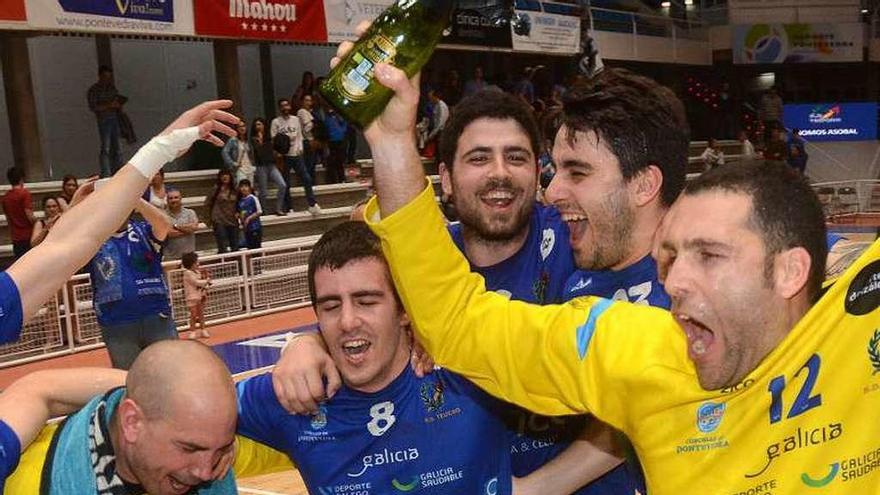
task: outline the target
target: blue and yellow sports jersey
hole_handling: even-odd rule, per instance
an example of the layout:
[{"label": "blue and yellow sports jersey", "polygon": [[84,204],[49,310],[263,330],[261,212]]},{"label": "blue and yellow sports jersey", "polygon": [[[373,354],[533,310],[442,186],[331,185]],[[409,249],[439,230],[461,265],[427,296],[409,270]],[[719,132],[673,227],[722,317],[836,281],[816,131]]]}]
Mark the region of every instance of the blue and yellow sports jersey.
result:
[{"label": "blue and yellow sports jersey", "polygon": [[19,462],[21,448],[20,441],[17,435],[6,422],[0,420],[0,493],[2,493],[6,480],[15,469]]},{"label": "blue and yellow sports jersey", "polygon": [[637,304],[645,304],[668,309],[671,305],[671,301],[663,286],[658,279],[656,262],[651,255],[647,255],[636,263],[618,271],[606,270],[596,271],[578,270],[568,278],[565,289],[565,301],[582,296],[597,296],[615,300],[631,302]]},{"label": "blue and yellow sports jersey", "polygon": [[[508,295],[513,299],[543,304],[560,302],[564,300],[563,290],[566,280],[576,270],[572,251],[568,239],[569,235],[567,226],[562,220],[557,209],[536,203],[530,218],[528,235],[523,245],[517,253],[500,263],[487,267],[471,266],[472,270],[480,274],[485,278],[490,289]],[[456,245],[464,252],[464,244],[461,224],[451,224],[449,230]]]},{"label": "blue and yellow sports jersey", "polygon": [[[575,270],[574,258],[568,238],[568,228],[555,208],[536,203],[529,224],[529,233],[522,247],[512,256],[497,264],[486,267],[471,266],[472,270],[484,277],[487,289],[508,296],[512,299],[539,304],[559,302],[568,297],[563,289],[566,280]],[[539,469],[569,447],[578,437],[585,427],[588,418],[581,416],[562,418],[541,416],[512,405],[506,405],[498,411],[515,436],[511,448],[513,475],[519,477],[526,476]],[[635,486],[629,481],[630,476],[624,467],[620,467],[614,473],[604,476],[576,493],[580,495],[591,493],[632,493],[633,490],[621,490],[621,486]],[[466,253],[461,224],[454,224],[448,227],[453,240],[462,253]]]},{"label": "blue and yellow sports jersey", "polygon": [[291,415],[278,403],[269,374],[250,378],[238,384],[239,410],[238,430],[240,434],[287,453],[298,467],[310,492],[316,494],[386,494],[416,491],[426,494],[511,494],[509,435],[502,422],[491,415],[496,401],[467,381],[444,370],[438,370],[424,378],[417,378],[408,366],[387,388],[375,393],[360,393],[345,386],[313,416]]},{"label": "blue and yellow sports jersey", "polygon": [[4,344],[16,341],[20,337],[23,324],[23,313],[21,297],[17,286],[11,277],[4,271],[0,273],[0,344]]},{"label": "blue and yellow sports jersey", "polygon": [[[880,240],[867,250],[822,297],[768,356],[739,384],[710,392],[700,387],[693,363],[687,357],[686,336],[666,310],[596,298],[580,298],[563,305],[537,306],[510,300],[486,291],[481,277],[473,273],[450,239],[428,188],[417,199],[379,223],[370,223],[381,239],[397,288],[420,340],[437,362],[464,375],[494,395],[542,414],[559,415],[589,412],[628,435],[645,469],[649,492],[659,495],[689,493],[734,494],[804,494],[818,488],[829,494],[877,493],[880,479],[880,329]],[[375,200],[368,206],[367,219],[378,212]]]}]

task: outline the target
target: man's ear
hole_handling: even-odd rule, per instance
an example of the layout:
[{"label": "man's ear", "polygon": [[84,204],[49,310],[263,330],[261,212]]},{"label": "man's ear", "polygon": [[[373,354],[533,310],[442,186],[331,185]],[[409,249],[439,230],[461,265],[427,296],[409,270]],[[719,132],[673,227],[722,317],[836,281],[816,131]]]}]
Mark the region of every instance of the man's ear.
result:
[{"label": "man's ear", "polygon": [[650,203],[661,194],[663,182],[663,174],[659,167],[655,165],[649,165],[648,167],[638,172],[637,175],[631,178],[629,184],[630,192],[635,205],[641,207]]},{"label": "man's ear", "polygon": [[446,166],[445,162],[440,162],[438,166],[438,172],[440,176],[441,189],[443,194],[443,198],[452,198],[452,180],[451,176],[452,172],[450,168]]},{"label": "man's ear", "polygon": [[810,270],[812,264],[810,254],[802,247],[795,247],[781,252],[775,255],[773,268],[774,286],[780,296],[786,299],[791,299],[805,289],[810,275]]},{"label": "man's ear", "polygon": [[143,411],[139,405],[131,398],[126,398],[120,402],[116,412],[123,437],[127,443],[136,443],[139,438],[144,434],[144,428],[146,419]]}]

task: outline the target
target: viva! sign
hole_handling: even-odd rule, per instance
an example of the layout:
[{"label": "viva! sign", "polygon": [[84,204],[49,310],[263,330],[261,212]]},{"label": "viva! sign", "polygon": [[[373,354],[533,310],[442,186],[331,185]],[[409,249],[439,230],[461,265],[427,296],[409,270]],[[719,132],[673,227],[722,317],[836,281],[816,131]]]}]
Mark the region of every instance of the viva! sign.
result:
[{"label": "viva! sign", "polygon": [[323,1],[309,0],[229,0],[225,1],[209,0],[194,0],[194,16],[195,31],[197,35],[243,38],[317,42],[325,42],[327,39]]}]

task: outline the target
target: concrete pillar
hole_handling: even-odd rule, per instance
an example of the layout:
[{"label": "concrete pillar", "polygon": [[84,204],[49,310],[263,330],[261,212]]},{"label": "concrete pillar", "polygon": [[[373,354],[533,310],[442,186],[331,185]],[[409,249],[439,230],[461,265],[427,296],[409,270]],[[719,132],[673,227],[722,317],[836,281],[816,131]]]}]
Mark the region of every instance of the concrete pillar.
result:
[{"label": "concrete pillar", "polygon": [[264,109],[263,113],[270,122],[277,112],[275,97],[274,82],[274,75],[272,66],[271,49],[271,43],[260,43],[260,67],[262,83],[262,92]]},{"label": "concrete pillar", "polygon": [[15,165],[24,168],[27,181],[38,181],[46,178],[40,139],[34,91],[32,82],[27,41],[27,36],[14,33],[6,33],[0,41],[0,57],[2,57],[2,68],[12,145],[13,158]]},{"label": "concrete pillar", "polygon": [[214,40],[213,47],[218,98],[232,99],[234,103],[232,111],[237,114],[241,114],[241,89],[239,69],[237,43],[230,40]]}]

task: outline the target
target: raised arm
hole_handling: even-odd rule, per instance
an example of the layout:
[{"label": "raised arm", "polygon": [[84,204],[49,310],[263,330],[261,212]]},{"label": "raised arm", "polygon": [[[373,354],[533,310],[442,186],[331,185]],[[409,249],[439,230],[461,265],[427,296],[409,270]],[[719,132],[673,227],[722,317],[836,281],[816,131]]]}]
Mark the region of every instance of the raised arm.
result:
[{"label": "raised arm", "polygon": [[82,407],[93,397],[111,388],[124,385],[126,375],[125,371],[106,368],[74,368],[37,371],[18,380],[8,387],[0,396],[0,420],[4,421],[16,434],[20,441],[22,450],[33,440],[51,417],[72,413]]},{"label": "raised arm", "polygon": [[139,200],[135,205],[135,211],[141,214],[150,225],[155,238],[160,241],[164,241],[172,229],[172,223],[170,219],[164,211],[142,199]]},{"label": "raised arm", "polygon": [[[232,136],[236,132],[225,124],[238,123],[238,118],[220,109],[231,107],[229,99],[204,103],[184,113],[159,135],[142,148],[130,161],[105,184],[63,215],[40,245],[30,251],[7,270],[19,293],[23,318],[25,322],[79,269],[88,262],[106,240],[126,219],[154,174],[167,162],[186,151],[197,139],[203,139],[221,147],[222,142],[211,133],[215,131]],[[0,343],[18,339],[19,329],[0,335]]]}]

